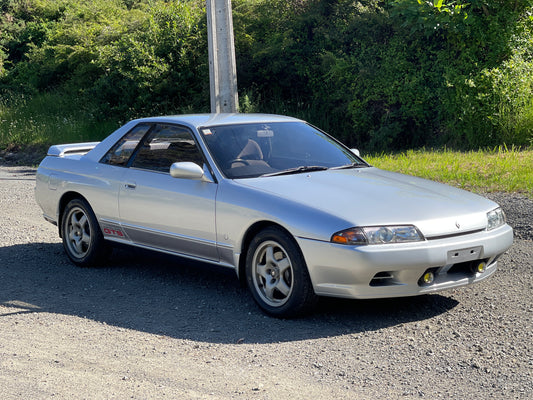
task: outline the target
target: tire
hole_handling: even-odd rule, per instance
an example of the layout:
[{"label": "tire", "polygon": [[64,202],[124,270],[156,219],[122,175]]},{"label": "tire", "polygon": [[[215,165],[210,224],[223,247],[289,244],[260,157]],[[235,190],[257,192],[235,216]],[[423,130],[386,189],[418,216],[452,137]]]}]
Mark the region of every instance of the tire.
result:
[{"label": "tire", "polygon": [[73,263],[82,267],[90,267],[100,263],[106,259],[109,254],[110,250],[104,239],[96,218],[89,204],[84,199],[73,199],[67,205],[62,215],[61,223],[61,227],[63,246],[68,256]]},{"label": "tire", "polygon": [[314,292],[303,255],[292,237],[284,231],[275,227],[269,227],[257,234],[251,242],[246,255],[246,278],[248,286],[256,303],[268,314],[276,317],[285,318],[302,315],[311,310],[316,303],[318,298]]}]

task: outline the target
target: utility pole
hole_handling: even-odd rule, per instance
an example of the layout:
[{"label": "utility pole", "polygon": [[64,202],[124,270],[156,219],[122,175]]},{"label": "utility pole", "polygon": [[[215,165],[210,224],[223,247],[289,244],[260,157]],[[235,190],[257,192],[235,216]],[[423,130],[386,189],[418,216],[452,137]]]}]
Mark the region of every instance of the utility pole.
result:
[{"label": "utility pole", "polygon": [[236,67],[232,15],[231,0],[206,0],[207,10],[208,43],[209,57],[210,85],[210,101],[212,113],[233,113],[238,112],[238,100]]}]

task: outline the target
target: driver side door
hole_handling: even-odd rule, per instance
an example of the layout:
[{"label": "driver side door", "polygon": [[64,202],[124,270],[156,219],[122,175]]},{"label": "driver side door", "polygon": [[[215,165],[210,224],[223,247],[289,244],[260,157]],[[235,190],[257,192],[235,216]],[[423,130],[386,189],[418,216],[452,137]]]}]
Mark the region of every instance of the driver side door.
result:
[{"label": "driver side door", "polygon": [[218,185],[214,182],[186,179],[174,178],[168,173],[173,162],[192,161],[203,167],[205,161],[192,133],[188,128],[170,124],[154,124],[136,150],[129,162],[120,187],[118,203],[121,224],[128,237],[135,243],[147,247],[215,261],[219,260],[216,242],[215,219],[215,202]]}]

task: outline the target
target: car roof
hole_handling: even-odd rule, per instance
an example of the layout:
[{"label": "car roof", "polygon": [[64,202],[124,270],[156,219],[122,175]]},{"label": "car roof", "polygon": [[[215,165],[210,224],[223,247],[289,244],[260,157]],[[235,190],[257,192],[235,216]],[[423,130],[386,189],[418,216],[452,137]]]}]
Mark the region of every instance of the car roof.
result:
[{"label": "car roof", "polygon": [[194,128],[215,126],[235,124],[260,123],[265,123],[299,121],[301,120],[292,117],[270,114],[225,113],[221,113],[219,114],[196,114],[176,115],[155,117],[143,118],[132,121],[136,123],[145,122],[149,122],[170,123],[187,125]]},{"label": "car roof", "polygon": [[190,114],[152,117],[142,118],[130,121],[111,134],[92,150],[86,154],[86,158],[95,161],[99,160],[120,138],[136,125],[140,123],[161,123],[178,124],[183,126],[187,126],[193,130],[215,126],[237,124],[260,123],[289,122],[302,121],[295,118],[285,116],[269,114],[255,114],[237,113],[233,114],[227,113],[221,113],[219,114]]}]

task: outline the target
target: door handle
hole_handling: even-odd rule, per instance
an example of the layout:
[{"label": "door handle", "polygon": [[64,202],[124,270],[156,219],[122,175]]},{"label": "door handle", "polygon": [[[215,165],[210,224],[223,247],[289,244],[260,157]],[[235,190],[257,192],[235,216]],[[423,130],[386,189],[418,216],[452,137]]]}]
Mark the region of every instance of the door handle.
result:
[{"label": "door handle", "polygon": [[125,183],[125,188],[128,189],[135,189],[136,187],[136,183],[132,182],[129,182]]}]

